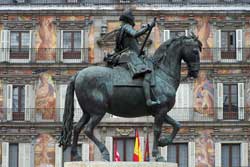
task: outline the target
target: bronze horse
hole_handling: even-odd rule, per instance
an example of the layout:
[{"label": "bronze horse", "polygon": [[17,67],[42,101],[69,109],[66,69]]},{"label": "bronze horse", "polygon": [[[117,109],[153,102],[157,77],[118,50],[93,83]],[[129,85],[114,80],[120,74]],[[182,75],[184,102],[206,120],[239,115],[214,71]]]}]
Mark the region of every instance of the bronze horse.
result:
[{"label": "bronze horse", "polygon": [[[86,68],[80,71],[71,78],[66,92],[65,109],[63,119],[63,130],[59,143],[64,146],[64,150],[71,143],[72,129],[73,129],[73,142],[71,154],[72,154],[73,160],[81,160],[76,148],[79,134],[84,127],[84,132],[98,147],[102,155],[104,160],[110,161],[108,150],[102,142],[94,136],[93,131],[96,126],[102,119],[106,113],[109,113],[117,116],[126,117],[136,117],[152,115],[155,119],[153,128],[154,132],[154,139],[152,152],[152,156],[156,158],[156,161],[164,161],[158,150],[158,146],[163,147],[172,142],[180,128],[180,123],[173,119],[167,114],[175,104],[175,98],[177,89],[180,83],[181,73],[181,61],[183,60],[187,63],[188,73],[187,77],[197,77],[200,67],[200,59],[199,55],[202,48],[202,44],[194,34],[188,37],[184,36],[168,40],[162,44],[156,51],[151,60],[153,63],[155,79],[155,85],[152,89],[152,93],[160,100],[160,104],[149,108],[146,104],[142,88],[141,86],[133,87],[126,87],[117,88],[114,86],[112,81],[118,74],[115,68],[102,67],[98,66]],[[74,106],[74,90],[83,113],[83,115],[77,125],[73,128]],[[161,130],[163,122],[172,125],[173,130],[170,136],[161,135]]]}]

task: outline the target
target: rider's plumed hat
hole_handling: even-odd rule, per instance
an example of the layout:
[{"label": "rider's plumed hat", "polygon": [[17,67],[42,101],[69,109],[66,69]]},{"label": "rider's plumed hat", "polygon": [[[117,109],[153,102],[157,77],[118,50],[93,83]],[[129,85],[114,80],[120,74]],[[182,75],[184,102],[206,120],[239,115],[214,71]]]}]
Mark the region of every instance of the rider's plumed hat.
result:
[{"label": "rider's plumed hat", "polygon": [[122,21],[123,21],[130,24],[130,25],[134,26],[135,24],[134,19],[135,21],[135,19],[131,10],[129,9],[125,11],[124,11],[122,15],[120,16],[119,20]]}]

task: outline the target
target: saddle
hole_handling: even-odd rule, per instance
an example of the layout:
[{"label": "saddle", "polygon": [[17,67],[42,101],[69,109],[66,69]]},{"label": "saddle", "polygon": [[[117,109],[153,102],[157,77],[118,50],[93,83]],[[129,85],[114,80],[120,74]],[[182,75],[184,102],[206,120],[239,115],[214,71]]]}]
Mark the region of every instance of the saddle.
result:
[{"label": "saddle", "polygon": [[[132,77],[132,73],[125,68],[121,66],[115,66],[113,69],[112,76],[112,80],[113,86],[118,87],[142,87],[143,85],[143,77],[134,79]],[[154,87],[155,85],[155,78],[152,72],[151,83],[151,87]]]}]

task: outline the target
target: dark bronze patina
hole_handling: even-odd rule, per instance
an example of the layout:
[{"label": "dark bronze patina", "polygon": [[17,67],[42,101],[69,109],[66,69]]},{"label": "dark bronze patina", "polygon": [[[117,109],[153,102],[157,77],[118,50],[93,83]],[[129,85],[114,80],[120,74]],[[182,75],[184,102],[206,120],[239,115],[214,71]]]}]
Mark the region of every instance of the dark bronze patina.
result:
[{"label": "dark bronze patina", "polygon": [[[151,59],[147,59],[147,62],[151,63],[154,74],[154,83],[149,93],[154,94],[153,98],[157,97],[160,102],[158,105],[149,106],[145,101],[146,97],[143,88],[143,79],[139,77],[133,80],[127,69],[119,66],[113,68],[97,66],[86,68],[80,71],[71,78],[67,88],[63,121],[63,129],[59,143],[66,149],[70,145],[73,129],[73,142],[71,154],[74,160],[82,160],[76,151],[79,134],[84,127],[84,133],[96,144],[105,160],[109,161],[109,153],[106,147],[93,133],[94,129],[104,116],[106,112],[121,117],[136,117],[152,115],[155,119],[153,128],[154,132],[154,139],[152,152],[152,156],[156,158],[156,161],[164,161],[159,152],[157,147],[164,147],[172,142],[180,128],[180,123],[173,119],[167,114],[175,104],[175,98],[177,89],[180,83],[181,74],[181,61],[184,60],[188,68],[188,73],[187,77],[197,77],[200,67],[199,63],[200,59],[199,55],[202,45],[196,36],[194,35],[188,37],[184,36],[168,40],[161,45],[154,54]],[[73,128],[74,107],[74,91],[84,115],[77,124]],[[161,135],[161,130],[163,122],[172,125],[173,130],[170,136],[165,135]],[[129,50],[124,53],[130,55],[137,53],[134,57],[138,57],[139,52]],[[132,40],[135,38],[128,37]],[[131,28],[131,26],[126,25]]]}]

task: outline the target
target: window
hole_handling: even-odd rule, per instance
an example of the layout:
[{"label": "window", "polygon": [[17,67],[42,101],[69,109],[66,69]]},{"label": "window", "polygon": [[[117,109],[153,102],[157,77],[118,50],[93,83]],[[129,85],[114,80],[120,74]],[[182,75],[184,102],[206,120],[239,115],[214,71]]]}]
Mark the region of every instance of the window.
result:
[{"label": "window", "polygon": [[170,34],[170,38],[174,38],[182,36],[185,36],[185,31],[184,30],[182,31],[183,30],[173,31],[171,29]]},{"label": "window", "polygon": [[237,84],[223,84],[223,118],[226,119],[238,119],[238,88]]},{"label": "window", "polygon": [[224,59],[236,59],[236,31],[221,31],[221,58]]},{"label": "window", "polygon": [[13,59],[28,59],[29,57],[29,49],[30,39],[30,35],[29,31],[11,31],[10,34],[10,58]]},{"label": "window", "polygon": [[13,120],[24,120],[25,103],[25,89],[24,85],[13,85],[12,100],[12,108]]},{"label": "window", "polygon": [[222,144],[222,154],[221,152],[222,156],[221,159],[222,163],[222,167],[239,167],[240,165],[240,159],[241,161],[240,152],[240,144]]},{"label": "window", "polygon": [[81,31],[64,31],[63,34],[63,59],[80,59],[81,57]]},{"label": "window", "polygon": [[18,144],[14,143],[11,144],[10,142],[9,149],[9,167],[18,167]]},{"label": "window", "polygon": [[[67,147],[67,148],[63,153],[63,162],[70,162],[71,160],[71,147]],[[77,151],[79,155],[82,155],[82,145],[77,145]]]},{"label": "window", "polygon": [[[122,161],[133,161],[133,156],[134,146],[135,138],[114,138],[113,140],[113,148],[115,148],[115,146],[114,145],[117,144],[117,150],[119,153],[121,162]],[[114,155],[115,151],[114,149],[113,154],[113,159],[115,159]]]},{"label": "window", "polygon": [[167,161],[169,162],[173,162],[178,163],[179,167],[188,167],[188,144],[178,143],[179,144],[174,144],[168,145],[167,150]]}]

